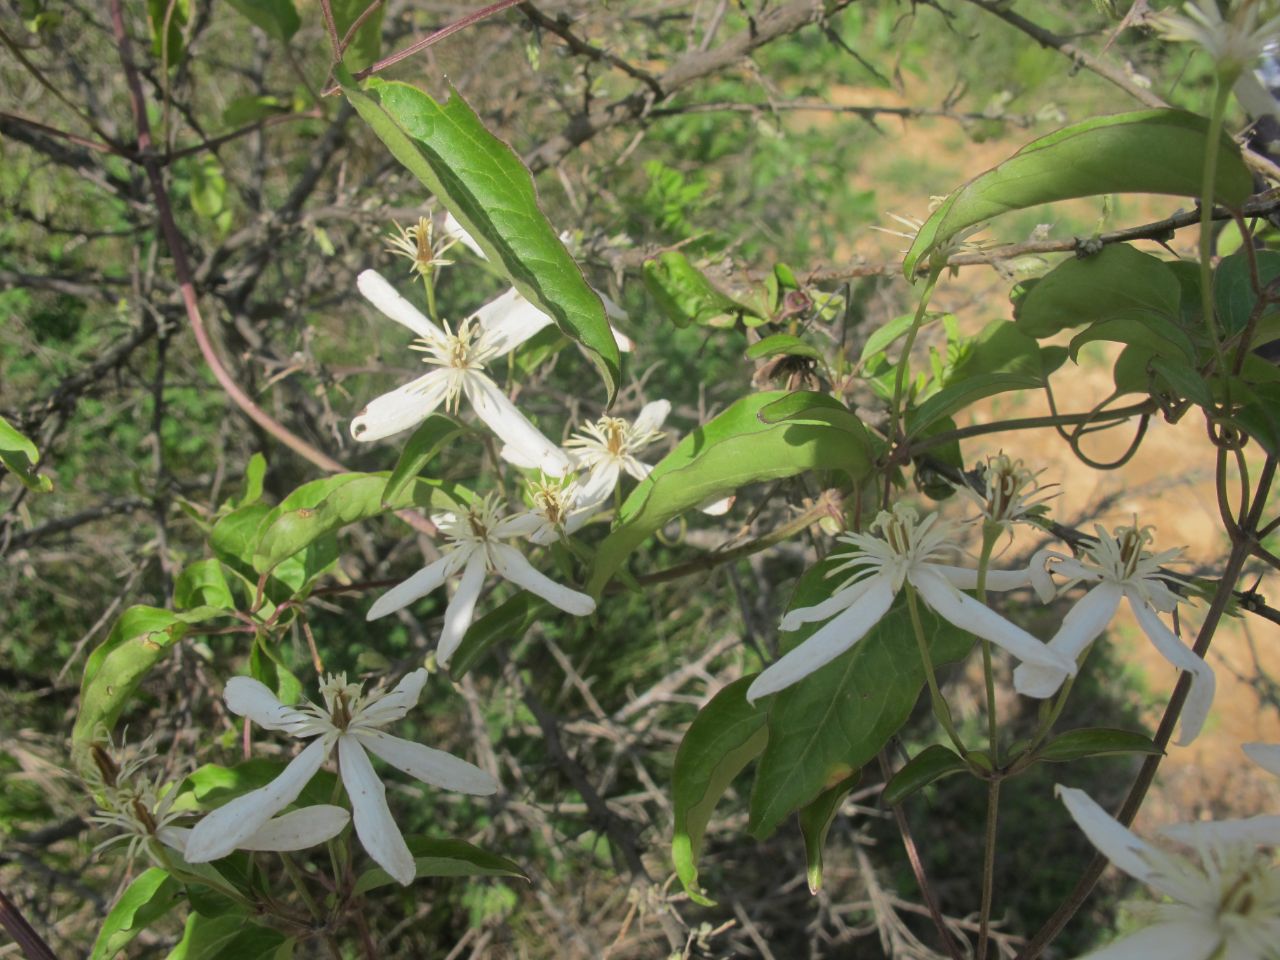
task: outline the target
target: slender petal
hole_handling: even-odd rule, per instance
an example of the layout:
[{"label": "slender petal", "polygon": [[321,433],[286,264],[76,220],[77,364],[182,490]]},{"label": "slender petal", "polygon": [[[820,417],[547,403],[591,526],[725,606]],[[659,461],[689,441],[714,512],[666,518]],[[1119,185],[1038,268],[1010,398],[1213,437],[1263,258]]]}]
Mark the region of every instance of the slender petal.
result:
[{"label": "slender petal", "polygon": [[[599,290],[594,290],[604,305],[606,316],[612,321],[620,320],[627,321],[629,317],[626,311],[619,305],[604,293]],[[610,331],[620,352],[627,353],[634,351],[634,341],[610,324]]]},{"label": "slender petal", "polygon": [[957,626],[1002,647],[1023,661],[1064,669],[1073,676],[1076,671],[1076,663],[1065,658],[1042,642],[981,603],[956,589],[945,577],[932,571],[930,565],[921,564],[907,575],[927,604],[936,612]]},{"label": "slender petal", "polygon": [[374,270],[364,270],[357,278],[357,286],[366,299],[387,317],[403,325],[425,340],[432,342],[442,342],[445,338],[443,331],[396,291],[392,285]]},{"label": "slender petal", "polygon": [[448,392],[451,374],[448,369],[436,369],[402,386],[374,399],[353,419],[350,428],[353,438],[362,442],[372,442],[403,431],[416,425],[429,416],[444,400]]},{"label": "slender petal", "polygon": [[332,838],[342,831],[350,820],[350,814],[344,808],[332,805],[323,804],[305,807],[286,813],[267,822],[253,834],[239,844],[239,849],[258,851],[288,851],[306,849]]},{"label": "slender petal", "polygon": [[429,678],[429,674],[425,668],[419,668],[409,673],[388,693],[365,707],[360,713],[359,718],[361,725],[382,726],[403,718],[411,708],[417,704],[422,690]]},{"label": "slender petal", "polygon": [[1082,960],[1174,960],[1211,960],[1221,943],[1221,936],[1211,927],[1202,922],[1188,920],[1156,924],[1086,955]]},{"label": "slender petal", "polygon": [[476,256],[483,260],[487,260],[487,256],[474,238],[461,224],[452,213],[446,213],[441,229],[443,234],[448,237],[456,240],[473,252]]},{"label": "slender petal", "polygon": [[1178,639],[1164,624],[1157,613],[1127,589],[1125,594],[1140,627],[1164,657],[1174,666],[1191,674],[1191,686],[1181,715],[1179,745],[1186,745],[1196,738],[1206,720],[1215,695],[1216,680],[1212,668]]},{"label": "slender petal", "polygon": [[[1110,582],[1104,582],[1091,589],[1064,617],[1059,630],[1049,642],[1048,647],[1074,663],[1085,648],[1104,631],[1118,607],[1122,592],[1119,586]],[[1014,670],[1014,683],[1017,692],[1030,697],[1043,698],[1053,695],[1066,678],[1068,673],[1050,666],[1028,663],[1024,663]]]},{"label": "slender petal", "polygon": [[403,608],[435,590],[464,563],[470,554],[466,547],[460,547],[451,551],[383,594],[371,607],[366,616],[366,621],[371,621]]},{"label": "slender petal", "polygon": [[1253,817],[1229,820],[1182,823],[1168,825],[1160,830],[1161,835],[1200,850],[1208,846],[1223,847],[1232,844],[1261,846],[1280,845],[1280,815],[1259,815]]},{"label": "slender petal", "polygon": [[437,661],[442,668],[447,668],[453,654],[462,640],[473,619],[475,607],[487,574],[487,560],[483,549],[477,549],[468,561],[457,588],[447,607],[442,631],[437,652]]},{"label": "slender petal", "polygon": [[731,495],[726,497],[705,501],[699,505],[698,509],[704,514],[710,516],[722,516],[728,513],[734,504],[737,495]]},{"label": "slender petal", "polygon": [[859,600],[875,583],[877,576],[874,575],[863,579],[852,585],[838,590],[825,600],[811,606],[792,609],[782,618],[779,627],[782,631],[790,632],[799,629],[803,624],[826,620],[836,615]]},{"label": "slender petal", "polygon": [[869,578],[869,584],[859,599],[759,675],[747,690],[747,700],[751,702],[790,686],[817,670],[856,644],[885,614],[892,604],[896,591],[891,578],[881,573]]},{"label": "slender petal", "polygon": [[565,612],[578,616],[590,615],[596,608],[596,603],[589,595],[576,591],[557,583],[536,570],[520,552],[506,544],[497,544],[492,547],[492,556],[496,570],[504,578],[538,596]]},{"label": "slender petal", "polygon": [[[986,580],[986,589],[1002,592],[1032,585],[1031,569],[1009,571],[989,569]],[[962,590],[976,590],[978,570],[937,563],[929,563],[930,569],[942,575],[954,586]]]},{"label": "slender petal", "polygon": [[485,375],[473,372],[464,382],[464,389],[477,415],[505,443],[521,450],[522,456],[534,458],[542,470],[550,476],[563,476],[571,467],[568,456],[540,432]]},{"label": "slender petal", "polygon": [[536,451],[529,451],[517,446],[504,443],[499,452],[501,458],[517,467],[524,469],[539,469],[541,461],[541,455]]},{"label": "slender petal", "polygon": [[194,829],[188,841],[185,857],[189,863],[199,863],[221,858],[240,846],[278,812],[294,801],[319,769],[333,744],[328,737],[321,737],[310,744],[292,760],[281,774],[268,785],[236,798],[206,816]]},{"label": "slender petal", "polygon": [[353,736],[345,735],[339,738],[338,751],[341,777],[351,802],[356,833],[371,858],[401,884],[408,885],[413,881],[416,872],[414,860],[390,812],[385,796],[385,788],[377,776],[362,746]]},{"label": "slender petal", "polygon": [[480,308],[475,315],[488,334],[499,353],[506,353],[528,340],[552,322],[552,318],[537,308],[513,287]]},{"label": "slender petal", "polygon": [[1243,744],[1243,750],[1250,759],[1267,771],[1280,777],[1280,744],[1254,743]]},{"label": "slender petal", "polygon": [[498,783],[490,774],[468,762],[443,751],[377,731],[362,731],[353,734],[365,748],[398,769],[426,783],[454,791],[476,795],[491,795],[497,791]]},{"label": "slender petal", "polygon": [[643,462],[632,456],[627,456],[623,461],[623,465],[626,472],[635,479],[642,481],[647,478],[653,469],[652,465]]},{"label": "slender petal", "polygon": [[587,504],[602,504],[609,498],[617,484],[620,471],[618,464],[613,460],[600,463],[591,471],[581,489],[580,498],[580,503]]},{"label": "slender petal", "polygon": [[514,537],[528,537],[541,527],[545,523],[544,519],[535,513],[528,511],[527,511],[505,517],[498,521],[492,531],[493,538],[506,539]]},{"label": "slender petal", "polygon": [[643,435],[659,429],[663,425],[671,410],[671,403],[666,399],[652,401],[644,405],[633,424],[633,431],[638,435]]},{"label": "slender petal", "polygon": [[224,690],[224,699],[229,709],[237,715],[247,717],[256,724],[266,729],[294,732],[301,725],[307,724],[310,718],[299,710],[282,704],[265,684],[246,676],[236,676],[227,681]]}]

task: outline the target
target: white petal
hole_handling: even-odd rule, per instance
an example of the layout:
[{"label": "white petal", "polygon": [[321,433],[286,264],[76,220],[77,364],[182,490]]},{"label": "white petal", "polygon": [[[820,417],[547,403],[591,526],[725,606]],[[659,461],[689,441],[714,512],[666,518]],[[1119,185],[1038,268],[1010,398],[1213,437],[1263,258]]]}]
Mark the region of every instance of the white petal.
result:
[{"label": "white petal", "polygon": [[[986,581],[986,589],[1001,592],[1032,585],[1031,569],[1009,571],[988,569]],[[963,590],[973,590],[977,588],[978,570],[942,564],[929,563],[930,568],[941,574],[956,587]]]},{"label": "white petal", "polygon": [[579,503],[592,505],[603,504],[612,494],[618,482],[620,469],[616,461],[611,460],[600,463],[592,469],[586,481],[581,488],[579,498]]},{"label": "white petal", "polygon": [[528,451],[520,447],[504,443],[500,449],[499,454],[502,459],[522,469],[536,469],[540,466],[541,456],[537,451]]},{"label": "white petal", "polygon": [[430,676],[426,669],[418,668],[408,674],[390,691],[358,712],[354,720],[360,725],[381,726],[403,718],[409,710],[417,704],[422,690]]},{"label": "white petal", "polygon": [[[593,290],[601,300],[605,310],[606,316],[611,320],[626,320],[630,317],[625,310],[605,293],[597,289],[593,288]],[[621,342],[618,347],[622,348]],[[615,332],[615,339],[618,335]]]},{"label": "white petal", "polygon": [[486,577],[487,563],[484,551],[478,548],[469,559],[457,588],[446,609],[443,627],[437,650],[437,661],[442,668],[447,668],[453,654],[461,642],[473,619],[475,607]]},{"label": "white petal", "polygon": [[1222,939],[1209,923],[1187,920],[1153,925],[1088,954],[1080,960],[1171,960],[1209,960],[1216,952]]},{"label": "white petal", "polygon": [[165,826],[156,831],[156,837],[164,844],[184,855],[192,830],[191,828]]},{"label": "white petal", "polygon": [[[1088,645],[1100,635],[1112,618],[1119,604],[1122,593],[1116,584],[1108,582],[1094,587],[1067,612],[1058,631],[1049,642],[1049,648],[1074,662]],[[1069,675],[1061,669],[1039,664],[1025,663],[1014,670],[1015,691],[1024,695],[1043,699],[1053,695]]]},{"label": "white petal", "polygon": [[474,238],[461,224],[451,212],[447,212],[441,227],[441,231],[445,236],[456,240],[473,252],[476,256],[483,260],[487,260],[487,256]]},{"label": "white petal", "polygon": [[1280,815],[1260,815],[1249,818],[1172,824],[1160,829],[1160,834],[1197,849],[1203,849],[1210,846],[1221,848],[1236,844],[1258,846],[1280,846]]},{"label": "white petal", "polygon": [[1136,879],[1153,886],[1158,883],[1158,871],[1154,869],[1155,863],[1165,860],[1169,856],[1139,837],[1108,814],[1082,790],[1057,784],[1055,788],[1056,794],[1063,802],[1072,818],[1096,848],[1118,868]]},{"label": "white petal", "polygon": [[737,495],[731,495],[719,499],[704,501],[697,508],[704,514],[710,516],[722,516],[728,513],[734,504]]},{"label": "white petal", "polygon": [[779,630],[790,632],[799,629],[803,624],[829,619],[858,601],[876,582],[878,575],[873,575],[865,578],[852,585],[838,590],[825,600],[811,606],[792,609],[780,621]]},{"label": "white petal", "polygon": [[283,772],[270,784],[234,799],[206,816],[193,830],[188,840],[185,858],[189,863],[199,863],[221,858],[237,848],[277,813],[294,801],[319,769],[331,747],[330,739],[323,737],[315,740],[290,762]]},{"label": "white petal", "polygon": [[408,328],[420,337],[431,342],[442,342],[445,338],[443,331],[395,290],[393,286],[374,270],[364,270],[357,278],[357,287],[367,300],[386,316]]},{"label": "white petal", "polygon": [[759,675],[747,690],[746,699],[750,702],[788,687],[814,672],[856,644],[885,614],[892,604],[896,592],[891,578],[881,574],[870,577],[866,588],[858,600]]},{"label": "white petal", "polygon": [[498,783],[491,775],[478,767],[449,753],[378,731],[362,731],[353,734],[368,750],[398,769],[423,782],[449,790],[476,795],[491,795],[497,791]]},{"label": "white petal", "polygon": [[528,537],[546,523],[545,517],[530,511],[526,511],[500,519],[493,529],[493,536],[498,539],[506,539],[516,537]]},{"label": "white petal", "polygon": [[634,431],[638,434],[644,434],[658,429],[663,425],[671,410],[671,403],[666,400],[657,400],[646,404],[641,410],[634,423]]},{"label": "white petal", "polygon": [[305,849],[326,841],[341,832],[350,820],[350,814],[344,808],[326,804],[305,807],[286,813],[269,821],[238,845],[240,849],[256,851],[289,851]]},{"label": "white petal", "polygon": [[469,554],[467,548],[459,548],[451,551],[380,596],[371,607],[366,616],[366,621],[371,621],[403,608],[435,590],[458,569]]},{"label": "white petal", "polygon": [[1191,685],[1181,716],[1178,745],[1186,745],[1193,741],[1200,731],[1206,719],[1215,695],[1216,679],[1212,668],[1179,640],[1164,624],[1156,613],[1133,592],[1127,590],[1125,594],[1139,625],[1161,654],[1174,666],[1191,674]]},{"label": "white petal", "polygon": [[1051,575],[1052,571],[1047,564],[1050,559],[1066,559],[1056,551],[1046,548],[1038,551],[1031,558],[1029,565],[1029,573],[1032,585],[1041,603],[1048,604],[1056,597],[1057,589]]},{"label": "white petal", "polygon": [[432,413],[446,397],[453,372],[443,369],[437,369],[371,401],[351,422],[350,431],[354,439],[363,442],[372,442],[414,427]]},{"label": "white petal", "polygon": [[1246,68],[1241,73],[1234,86],[1233,92],[1237,100],[1251,118],[1255,121],[1263,116],[1270,116],[1280,122],[1280,105],[1258,78],[1254,70]]},{"label": "white petal", "polygon": [[521,456],[530,458],[549,476],[560,477],[570,470],[571,466],[568,456],[539,431],[511,402],[488,377],[473,370],[464,382],[464,389],[477,415],[501,440],[521,451]]},{"label": "white petal", "polygon": [[653,470],[653,466],[643,462],[632,456],[626,456],[623,460],[623,466],[626,472],[635,479],[641,481],[645,480]]},{"label": "white petal", "polygon": [[937,613],[955,625],[1000,646],[1022,660],[1067,670],[1069,674],[1075,675],[1077,665],[1051,649],[1044,643],[981,603],[956,589],[940,574],[934,572],[929,564],[921,564],[908,573],[908,578],[917,589],[925,602]]},{"label": "white petal", "polygon": [[1280,744],[1255,743],[1243,744],[1243,750],[1252,761],[1260,766],[1265,770],[1280,777]]},{"label": "white petal", "polygon": [[411,884],[416,872],[414,859],[391,815],[385,796],[385,791],[360,743],[351,735],[339,737],[338,751],[341,777],[351,802],[356,833],[369,856],[390,875],[403,885]]},{"label": "white petal", "polygon": [[494,545],[491,553],[497,572],[507,580],[542,598],[558,608],[576,616],[585,616],[593,613],[597,605],[592,597],[559,584],[537,571],[519,551],[505,544]]},{"label": "white petal", "polygon": [[307,723],[310,718],[298,710],[282,704],[265,684],[250,677],[238,676],[230,679],[225,686],[223,696],[228,708],[237,715],[246,717],[263,728],[273,730],[293,731],[300,724]]},{"label": "white petal", "polygon": [[502,353],[508,352],[532,337],[552,322],[552,318],[533,305],[515,289],[511,289],[478,309],[475,315],[498,351]]}]

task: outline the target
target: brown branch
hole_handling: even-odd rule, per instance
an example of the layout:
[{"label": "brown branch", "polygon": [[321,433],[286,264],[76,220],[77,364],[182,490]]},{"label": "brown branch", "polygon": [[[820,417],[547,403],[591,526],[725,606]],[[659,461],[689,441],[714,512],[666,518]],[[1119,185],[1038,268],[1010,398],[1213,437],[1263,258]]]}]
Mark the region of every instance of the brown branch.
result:
[{"label": "brown branch", "polygon": [[57,956],[41,936],[37,933],[10,899],[0,889],[0,923],[22,950],[28,960],[58,960]]},{"label": "brown branch", "polygon": [[624,60],[583,40],[571,31],[568,19],[563,14],[557,18],[549,17],[531,3],[522,1],[519,5],[521,13],[537,26],[562,39],[573,53],[586,56],[596,61],[606,63],[648,86],[656,97],[663,97],[663,90],[658,81],[651,73],[636,67]]}]

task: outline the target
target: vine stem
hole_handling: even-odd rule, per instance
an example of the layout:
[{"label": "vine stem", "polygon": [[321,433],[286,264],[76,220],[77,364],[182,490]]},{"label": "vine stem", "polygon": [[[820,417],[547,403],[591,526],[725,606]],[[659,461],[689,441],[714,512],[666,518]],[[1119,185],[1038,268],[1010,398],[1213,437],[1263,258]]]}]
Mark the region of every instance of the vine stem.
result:
[{"label": "vine stem", "polygon": [[[989,942],[989,926],[994,894],[994,870],[997,833],[1000,778],[996,774],[989,781],[982,878],[977,960],[986,960]],[[983,637],[981,641],[986,692],[989,750],[990,760],[993,768],[999,770],[1001,764],[999,752],[998,724],[991,642]],[[987,518],[983,525],[983,539],[977,574],[976,598],[980,603],[986,604],[986,583],[991,555],[1003,529],[1002,523]]]},{"label": "vine stem", "polygon": [[1220,69],[1215,78],[1215,89],[1206,143],[1200,200],[1201,214],[1199,243],[1201,303],[1203,321],[1213,340],[1218,369],[1226,371],[1221,338],[1216,325],[1212,283],[1213,211],[1219,144],[1227,102],[1236,77]]},{"label": "vine stem", "polygon": [[960,755],[967,759],[968,753],[956,729],[948,706],[940,691],[920,616],[915,589],[910,583],[905,583],[904,588],[913,629],[930,693],[934,714],[945,729]]}]

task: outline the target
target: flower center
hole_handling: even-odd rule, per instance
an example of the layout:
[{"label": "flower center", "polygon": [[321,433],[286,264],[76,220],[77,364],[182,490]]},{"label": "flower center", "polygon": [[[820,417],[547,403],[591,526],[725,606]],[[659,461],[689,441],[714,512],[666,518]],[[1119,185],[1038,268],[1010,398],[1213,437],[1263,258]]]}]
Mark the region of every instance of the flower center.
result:
[{"label": "flower center", "polygon": [[1148,529],[1141,529],[1135,526],[1119,528],[1117,532],[1117,538],[1121,571],[1121,575],[1119,579],[1123,580],[1132,577],[1143,557],[1145,546],[1152,541],[1152,537]]},{"label": "flower center", "polygon": [[601,421],[602,431],[605,435],[606,447],[609,453],[615,456],[621,455],[626,449],[627,422],[620,418],[605,417]]}]

